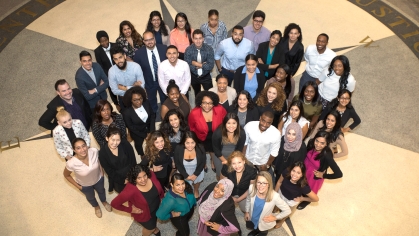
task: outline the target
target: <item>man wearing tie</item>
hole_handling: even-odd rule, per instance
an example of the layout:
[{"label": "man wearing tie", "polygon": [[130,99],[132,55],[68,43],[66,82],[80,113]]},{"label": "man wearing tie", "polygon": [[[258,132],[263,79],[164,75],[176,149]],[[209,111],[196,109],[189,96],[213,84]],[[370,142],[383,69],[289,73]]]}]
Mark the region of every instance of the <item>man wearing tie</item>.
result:
[{"label": "man wearing tie", "polygon": [[[96,61],[102,68],[107,77],[108,77],[108,72],[114,63],[110,54],[110,50],[112,46],[113,47],[117,45],[114,43],[109,42],[109,37],[107,33],[102,30],[97,32],[96,37],[100,45],[94,50]],[[112,91],[108,86],[108,91],[111,98],[113,102],[119,111],[120,109],[116,95],[114,95]]]},{"label": "man wearing tie", "polygon": [[146,47],[142,47],[136,51],[134,58],[134,62],[138,63],[143,71],[145,82],[145,88],[147,92],[148,99],[155,114],[158,110],[157,95],[157,90],[160,98],[161,105],[167,97],[160,87],[158,81],[158,67],[161,61],[166,60],[166,54],[167,46],[160,44],[156,44],[154,33],[150,31],[143,32],[143,41]]},{"label": "man wearing tie", "polygon": [[206,91],[213,87],[212,78],[210,73],[214,66],[215,61],[214,58],[214,51],[211,46],[204,43],[204,38],[203,33],[200,29],[196,29],[192,35],[193,44],[187,47],[185,51],[185,55],[184,59],[188,64],[190,68],[191,76],[191,84],[196,96],[201,90],[201,84]]},{"label": "man wearing tie", "polygon": [[79,55],[81,66],[77,71],[75,77],[76,82],[77,86],[81,92],[88,102],[91,109],[93,110],[97,102],[101,99],[107,100],[106,88],[110,85],[108,79],[103,70],[98,63],[93,63],[92,58],[90,53],[86,51],[81,51]]}]

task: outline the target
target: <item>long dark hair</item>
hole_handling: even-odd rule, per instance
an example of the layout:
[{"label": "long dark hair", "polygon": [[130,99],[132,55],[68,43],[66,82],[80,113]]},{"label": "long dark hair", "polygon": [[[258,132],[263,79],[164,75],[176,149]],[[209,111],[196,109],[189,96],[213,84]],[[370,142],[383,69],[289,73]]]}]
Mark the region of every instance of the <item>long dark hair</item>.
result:
[{"label": "long dark hair", "polygon": [[205,151],[201,144],[201,142],[197,137],[195,133],[196,132],[191,131],[187,130],[189,131],[186,131],[179,145],[183,146],[185,149],[185,143],[188,138],[191,138],[196,143],[195,150],[199,150],[200,152],[205,153]]},{"label": "long dark hair", "polygon": [[343,73],[340,77],[339,81],[340,85],[340,89],[346,89],[347,87],[348,82],[348,78],[350,74],[350,68],[349,59],[344,55],[339,55],[335,57],[334,57],[330,64],[329,69],[328,68],[329,73],[326,75],[328,76],[332,75],[334,73],[333,66],[335,62],[336,61],[338,60],[342,62],[344,68],[344,72]]},{"label": "long dark hair", "polygon": [[324,126],[318,130],[321,131],[326,131],[327,127],[326,126],[326,121],[328,116],[331,115],[334,117],[336,122],[334,127],[333,127],[332,131],[329,132],[331,136],[331,142],[335,142],[339,136],[340,135],[344,136],[341,130],[341,117],[336,110],[332,110],[332,111],[328,113],[324,121]]},{"label": "long dark hair", "polygon": [[315,92],[315,95],[314,95],[312,100],[311,103],[312,106],[317,106],[319,103],[319,97],[318,86],[316,82],[312,81],[307,81],[303,86],[301,92],[300,90],[299,99],[302,102],[304,102],[305,98],[304,93],[306,89],[308,86],[312,86]]},{"label": "long dark hair", "polygon": [[185,185],[185,190],[183,190],[187,193],[192,194],[193,192],[192,186],[190,185],[188,181],[185,181],[185,178],[180,173],[176,173],[171,177],[170,182],[173,186],[176,180],[180,180],[184,181]]},{"label": "long dark hair", "polygon": [[326,145],[320,152],[316,157],[315,160],[320,160],[320,166],[318,170],[319,171],[323,171],[327,169],[328,165],[326,159],[327,155],[328,156],[331,158],[333,158],[333,153],[329,146],[330,142],[330,135],[328,132],[324,131],[320,131],[316,133],[315,137],[308,142],[307,148],[307,152],[308,152],[315,149],[314,143],[316,139],[320,137],[325,138],[326,142]]},{"label": "long dark hair", "polygon": [[177,18],[180,17],[184,18],[185,22],[186,20],[185,27],[186,35],[187,35],[189,42],[189,44],[192,44],[192,39],[191,34],[192,32],[191,27],[189,23],[188,19],[185,13],[181,12],[180,12],[175,16],[174,29],[177,28]]},{"label": "long dark hair", "polygon": [[283,69],[287,75],[286,80],[286,85],[284,89],[286,96],[286,98],[288,98],[291,92],[291,74],[291,68],[286,64],[282,64],[275,69],[275,73],[273,74],[276,74],[279,69]]},{"label": "long dark hair", "polygon": [[149,179],[151,177],[151,173],[149,167],[145,165],[136,164],[136,165],[131,168],[128,172],[127,175],[127,179],[131,184],[136,185],[136,180],[138,176],[138,174],[144,171]]},{"label": "long dark hair", "polygon": [[131,30],[131,36],[133,40],[133,43],[139,45],[141,48],[143,45],[143,39],[141,35],[137,32],[133,24],[130,22],[126,20],[125,20],[120,23],[119,32],[120,30],[120,36],[125,37],[123,33],[123,26],[127,25]]},{"label": "long dark hair", "polygon": [[240,131],[241,127],[240,126],[239,119],[236,113],[228,113],[224,118],[221,127],[222,138],[222,142],[224,145],[230,143],[228,139],[227,129],[226,126],[227,122],[231,119],[235,120],[237,124],[237,127],[233,135],[233,144],[237,144],[237,142],[240,136]]},{"label": "long dark hair", "polygon": [[298,180],[296,184],[302,188],[308,184],[307,182],[306,175],[306,169],[305,165],[302,161],[298,161],[298,162],[293,163],[287,168],[288,172],[288,174],[284,177],[290,180],[291,178],[291,172],[295,167],[299,167],[301,169],[302,177]]},{"label": "long dark hair", "polygon": [[284,32],[284,36],[283,38],[284,40],[289,39],[289,34],[292,29],[297,29],[300,34],[300,35],[297,40],[301,42],[302,42],[303,38],[303,35],[301,29],[299,25],[295,23],[290,23],[289,25],[285,27]]},{"label": "long dark hair", "polygon": [[105,105],[108,105],[110,109],[111,113],[111,116],[116,114],[113,112],[113,108],[109,101],[102,99],[100,99],[96,104],[94,110],[94,122],[97,123],[101,123],[103,119],[101,115],[101,111],[104,109]]},{"label": "long dark hair", "polygon": [[161,24],[160,22],[160,27],[159,31],[162,35],[166,36],[170,33],[167,30],[165,22],[163,20],[161,15],[159,11],[152,11],[150,14],[150,16],[146,27],[147,31],[154,32],[154,28],[152,24],[152,18],[156,16],[157,16],[160,18]]},{"label": "long dark hair", "polygon": [[185,132],[189,130],[189,126],[187,124],[183,115],[176,109],[170,109],[166,114],[160,125],[160,131],[161,131],[167,135],[168,137],[172,137],[176,135],[176,134],[173,129],[173,128],[170,124],[169,120],[170,116],[174,115],[178,115],[177,116],[180,122],[179,129],[179,133],[180,131],[182,136],[183,136]]},{"label": "long dark hair", "polygon": [[234,109],[238,109],[239,105],[238,107],[238,101],[239,97],[241,94],[245,95],[248,100],[248,102],[247,109],[252,110],[255,106],[255,104],[250,94],[247,90],[242,90],[242,91],[238,93],[232,104]]},{"label": "long dark hair", "polygon": [[303,103],[301,101],[297,100],[298,101],[293,101],[290,105],[288,109],[288,110],[285,115],[286,119],[285,118],[284,124],[288,119],[288,118],[290,115],[290,111],[293,106],[297,106],[299,108],[300,112],[299,116],[298,116],[296,120],[297,124],[299,120],[303,115],[304,114]]},{"label": "long dark hair", "polygon": [[[338,93],[338,94],[337,98],[333,99],[328,105],[328,107],[334,110],[339,105],[339,101],[340,97],[346,93],[348,94],[351,100],[352,94],[349,90],[345,89],[340,89]],[[347,105],[346,104],[346,109],[353,109],[353,107],[351,103],[351,101],[350,99]]]}]

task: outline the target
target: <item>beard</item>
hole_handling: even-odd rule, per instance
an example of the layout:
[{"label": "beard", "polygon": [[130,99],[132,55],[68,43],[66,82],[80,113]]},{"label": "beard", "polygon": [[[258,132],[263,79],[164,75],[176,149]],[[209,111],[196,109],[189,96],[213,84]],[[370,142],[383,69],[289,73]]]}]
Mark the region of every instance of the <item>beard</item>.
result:
[{"label": "beard", "polygon": [[124,70],[125,69],[127,65],[127,61],[125,59],[123,66],[121,67],[117,64],[116,63],[117,67],[121,70]]},{"label": "beard", "polygon": [[233,42],[237,45],[240,44],[244,37],[242,39],[241,38],[239,42],[236,42],[232,36],[232,38]]}]

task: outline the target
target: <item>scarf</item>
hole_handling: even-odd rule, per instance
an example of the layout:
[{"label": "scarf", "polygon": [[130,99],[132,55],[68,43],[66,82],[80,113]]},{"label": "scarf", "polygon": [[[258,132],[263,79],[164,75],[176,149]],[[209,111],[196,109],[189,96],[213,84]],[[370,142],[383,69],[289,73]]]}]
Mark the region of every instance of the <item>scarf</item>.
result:
[{"label": "scarf", "polygon": [[224,195],[220,198],[214,198],[214,194],[212,190],[206,201],[203,202],[199,207],[199,213],[200,217],[204,219],[206,221],[210,220],[210,219],[217,208],[226,200],[231,196],[233,189],[234,185],[232,181],[226,178],[224,178],[218,182],[218,184],[222,184],[224,187]]},{"label": "scarf", "polygon": [[[295,122],[291,122],[287,127],[284,139],[285,143],[284,144],[284,150],[290,152],[297,152],[300,148],[302,144],[302,130],[299,124]],[[289,142],[286,136],[287,135],[289,130],[294,130],[296,133],[296,138],[293,142]]]}]

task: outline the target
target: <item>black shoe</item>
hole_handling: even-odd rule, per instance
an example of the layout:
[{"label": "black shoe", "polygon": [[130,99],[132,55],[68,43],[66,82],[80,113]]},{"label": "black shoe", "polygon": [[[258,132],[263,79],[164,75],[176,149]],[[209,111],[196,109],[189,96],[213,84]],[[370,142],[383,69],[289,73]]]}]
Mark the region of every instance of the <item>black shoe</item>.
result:
[{"label": "black shoe", "polygon": [[206,167],[204,167],[204,172],[207,173],[208,172],[208,168]]},{"label": "black shoe", "polygon": [[298,210],[302,210],[303,209],[312,202],[304,201],[302,201],[297,207]]},{"label": "black shoe", "polygon": [[249,236],[256,236],[261,232],[257,229],[255,229],[251,231],[248,235]]}]

